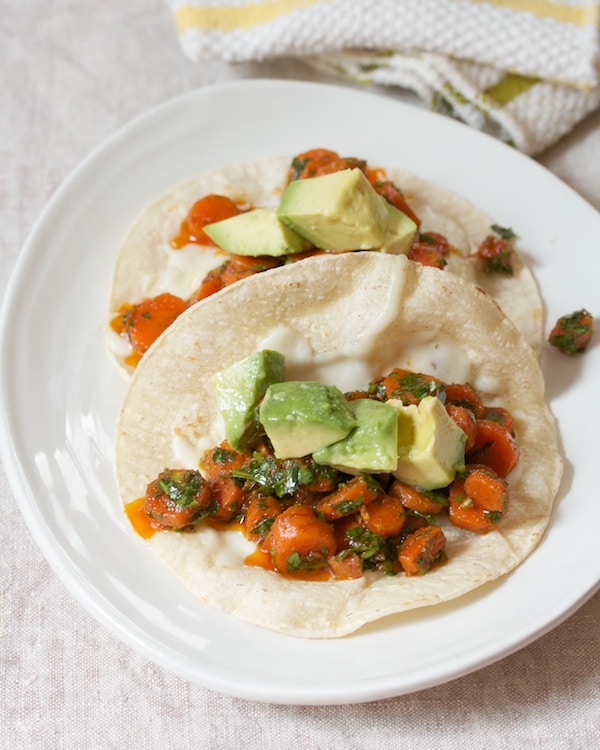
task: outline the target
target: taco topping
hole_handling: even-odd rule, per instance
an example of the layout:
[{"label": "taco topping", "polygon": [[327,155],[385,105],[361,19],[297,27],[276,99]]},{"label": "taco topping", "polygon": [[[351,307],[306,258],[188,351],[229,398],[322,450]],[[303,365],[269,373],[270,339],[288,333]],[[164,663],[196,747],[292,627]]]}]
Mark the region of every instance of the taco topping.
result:
[{"label": "taco topping", "polygon": [[[444,269],[453,249],[444,234],[434,231],[420,232],[421,220],[398,185],[388,178],[384,169],[369,167],[364,159],[344,157],[329,149],[312,149],[293,157],[278,206],[255,206],[244,197],[210,193],[195,201],[182,221],[177,235],[169,240],[170,251],[182,251],[188,244],[215,248],[223,260],[205,274],[197,288],[188,296],[162,294],[124,303],[110,321],[110,328],[123,337],[132,349],[125,358],[125,364],[134,368],[150,345],[189,306],[244,278],[322,252],[341,252],[368,249],[386,253],[401,253],[420,263]],[[511,274],[511,237],[498,227],[499,235],[490,235],[478,250],[477,257],[483,261],[485,270]]]},{"label": "taco topping", "polygon": [[477,255],[482,261],[483,269],[485,273],[497,273],[512,276],[514,272],[514,268],[513,261],[515,252],[513,243],[517,236],[512,229],[501,227],[497,225],[492,225],[493,234],[488,235],[482,242],[477,251]]},{"label": "taco topping", "polygon": [[236,528],[257,545],[245,564],[258,565],[287,577],[315,580],[358,578],[368,569],[389,574],[421,575],[445,559],[444,521],[479,535],[496,529],[510,506],[507,477],[519,460],[519,448],[511,432],[512,416],[498,407],[488,408],[469,385],[446,383],[429,374],[396,369],[370,382],[364,390],[343,394],[334,386],[284,379],[283,354],[263,349],[215,375],[213,381],[228,438],[204,453],[199,469],[166,468],[148,486],[145,497],[127,505],[128,515],[142,537],[158,531],[191,531],[200,523],[227,529]]},{"label": "taco topping", "polygon": [[549,336],[549,340],[550,344],[566,354],[573,355],[579,353],[583,353],[587,348],[593,335],[593,317],[587,310],[582,309],[559,318],[553,328]]}]

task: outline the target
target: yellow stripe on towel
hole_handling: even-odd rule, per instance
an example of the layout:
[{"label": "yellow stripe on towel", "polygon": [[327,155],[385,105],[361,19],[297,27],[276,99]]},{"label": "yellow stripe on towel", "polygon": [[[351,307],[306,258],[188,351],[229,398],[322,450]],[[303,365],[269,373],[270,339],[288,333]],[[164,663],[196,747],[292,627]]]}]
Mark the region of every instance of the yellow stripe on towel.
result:
[{"label": "yellow stripe on towel", "polygon": [[183,32],[192,28],[221,30],[225,32],[243,28],[250,28],[257,25],[268,23],[291,11],[312,6],[328,0],[276,0],[272,2],[257,2],[252,4],[236,6],[183,6],[175,9],[174,14],[175,22],[179,31]]},{"label": "yellow stripe on towel", "polygon": [[551,19],[560,22],[569,23],[580,26],[600,26],[600,3],[583,6],[575,6],[570,4],[553,2],[549,0],[468,0],[474,4],[482,4],[511,10],[518,13],[529,13],[539,17]]},{"label": "yellow stripe on towel", "polygon": [[482,92],[484,99],[490,104],[496,107],[504,107],[521,94],[528,90],[537,83],[539,79],[532,77],[514,74],[506,74],[496,83],[486,89]]}]

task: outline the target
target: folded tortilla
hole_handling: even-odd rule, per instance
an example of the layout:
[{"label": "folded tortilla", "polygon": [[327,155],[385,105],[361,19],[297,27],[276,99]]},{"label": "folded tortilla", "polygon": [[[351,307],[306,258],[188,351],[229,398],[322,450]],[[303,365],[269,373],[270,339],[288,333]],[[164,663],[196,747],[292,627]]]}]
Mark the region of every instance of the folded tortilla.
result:
[{"label": "folded tortilla", "polygon": [[[223,262],[227,256],[214,247],[191,244],[179,250],[172,249],[170,241],[179,234],[181,223],[196,200],[210,193],[225,195],[237,201],[255,206],[274,206],[278,204],[285,185],[291,157],[274,157],[253,162],[233,164],[205,173],[174,188],[147,207],[135,221],[125,237],[118,253],[110,293],[108,319],[117,314],[121,307],[166,292],[188,299],[199,287],[206,273]],[[396,183],[403,191],[410,204],[422,221],[421,232],[436,231],[445,235],[456,251],[449,256],[446,270],[469,280],[492,295],[517,326],[530,345],[539,353],[543,338],[543,307],[536,283],[522,256],[515,252],[513,276],[482,272],[480,263],[472,257],[484,238],[491,233],[493,219],[461,196],[412,174],[396,169],[386,169],[388,178]],[[130,351],[127,343],[107,326],[107,343],[116,360],[130,373],[123,360]]]},{"label": "folded tortilla", "polygon": [[243,565],[244,557],[253,547],[237,532],[219,532],[202,524],[190,533],[157,532],[147,543],[194,596],[246,621],[291,635],[310,638],[339,637],[385,616],[454,599],[511,571],[536,548],[549,522],[562,471],[555,422],[544,400],[544,381],[535,353],[489,295],[453,274],[409,261],[406,257],[362,252],[316,257],[248,278],[189,308],[149,350],[135,372],[119,418],[116,441],[116,474],[123,504],[144,495],[147,484],[165,468],[197,468],[201,453],[224,439],[224,429],[211,383],[212,375],[257,350],[270,347],[285,354],[288,379],[316,379],[350,391],[397,366],[430,373],[448,382],[470,382],[489,406],[503,406],[513,413],[521,460],[508,478],[512,503],[498,530],[482,535],[475,535],[445,523],[448,561],[421,577],[389,576],[369,571],[358,580],[294,581],[264,569]]}]

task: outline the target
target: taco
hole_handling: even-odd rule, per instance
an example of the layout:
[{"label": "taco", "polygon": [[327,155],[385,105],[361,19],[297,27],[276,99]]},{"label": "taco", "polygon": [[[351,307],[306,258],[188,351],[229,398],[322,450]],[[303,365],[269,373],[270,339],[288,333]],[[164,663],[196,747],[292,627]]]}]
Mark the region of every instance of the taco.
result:
[{"label": "taco", "polygon": [[445,188],[397,169],[374,169],[358,159],[342,159],[334,152],[318,149],[294,158],[279,157],[229,165],[198,176],[176,187],[147,207],[132,225],[119,250],[110,291],[109,307],[108,346],[118,362],[130,373],[155,337],[191,304],[240,278],[303,258],[312,253],[303,252],[280,256],[244,257],[222,251],[203,231],[201,226],[253,208],[278,206],[287,183],[293,180],[310,178],[347,167],[360,168],[384,200],[415,220],[418,230],[408,254],[411,259],[443,266],[446,270],[469,280],[492,295],[535,350],[540,351],[542,340],[542,304],[533,276],[516,248],[512,231],[496,226],[491,218],[468,201]]},{"label": "taco", "polygon": [[222,531],[204,522],[180,533],[164,530],[151,534],[146,542],[191,592],[203,601],[254,624],[296,636],[312,638],[340,637],[382,617],[451,600],[506,574],[522,562],[538,544],[549,522],[562,471],[555,424],[544,398],[544,381],[534,352],[489,295],[455,275],[408,260],[405,256],[361,252],[319,256],[271,271],[267,277],[252,276],[191,307],[153,345],[136,369],[119,418],[116,439],[116,473],[120,497],[126,506],[144,496],[149,485],[167,468],[198,469],[204,452],[224,441],[225,427],[213,386],[213,376],[261,349],[282,352],[286,359],[286,378],[335,385],[349,393],[396,367],[428,373],[447,383],[469,383],[489,407],[507,409],[514,417],[514,431],[520,454],[517,465],[506,478],[511,506],[499,525],[486,533],[472,533],[445,520],[439,521],[446,539],[444,564],[435,565],[424,575],[389,575],[373,569],[351,580],[302,580],[244,563],[250,550],[240,531]]}]

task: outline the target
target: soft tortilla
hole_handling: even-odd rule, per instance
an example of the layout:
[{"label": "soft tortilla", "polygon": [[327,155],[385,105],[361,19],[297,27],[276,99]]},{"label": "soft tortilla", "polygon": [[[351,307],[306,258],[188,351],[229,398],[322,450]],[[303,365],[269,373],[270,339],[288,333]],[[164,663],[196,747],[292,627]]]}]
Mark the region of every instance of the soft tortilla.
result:
[{"label": "soft tortilla", "polygon": [[[196,291],[207,272],[224,261],[224,254],[208,246],[189,245],[178,251],[169,245],[171,239],[178,235],[181,223],[195,201],[210,193],[218,193],[255,206],[277,205],[285,184],[290,157],[275,157],[254,162],[235,164],[205,173],[176,187],[147,207],[136,220],[122,242],[115,266],[109,300],[109,319],[118,313],[122,305],[136,302],[168,291],[186,300]],[[522,257],[515,252],[515,273],[509,277],[498,274],[486,274],[471,256],[491,230],[492,218],[465,199],[448,190],[408,173],[395,169],[387,169],[388,177],[401,187],[410,203],[422,220],[422,231],[436,231],[444,234],[458,252],[449,256],[447,270],[471,281],[492,295],[517,326],[530,345],[539,353],[543,335],[543,312],[541,299],[534,278]],[[108,345],[118,362],[128,371],[132,369],[124,366],[124,358],[129,352],[129,346],[108,328]]]},{"label": "soft tortilla", "polygon": [[366,386],[368,379],[386,373],[392,366],[404,366],[434,374],[450,382],[471,382],[489,405],[503,405],[514,414],[521,459],[509,478],[512,505],[499,530],[478,537],[446,524],[448,562],[421,577],[389,576],[371,573],[358,580],[317,582],[291,581],[272,572],[243,565],[244,552],[226,551],[225,538],[239,542],[238,532],[220,532],[204,527],[189,533],[157,532],[148,543],[195,596],[244,620],[288,634],[305,637],[338,637],[384,616],[450,600],[510,571],[536,547],[548,523],[562,470],[554,421],[545,403],[543,377],[533,351],[488,295],[454,275],[408,261],[405,257],[364,252],[316,257],[245,280],[188,309],[147,353],[135,373],[119,419],[116,443],[116,474],[123,504],[143,495],[147,484],[165,467],[196,466],[203,450],[218,443],[224,435],[211,384],[211,375],[262,347],[280,348],[287,356],[288,378],[313,377],[347,388]]}]

